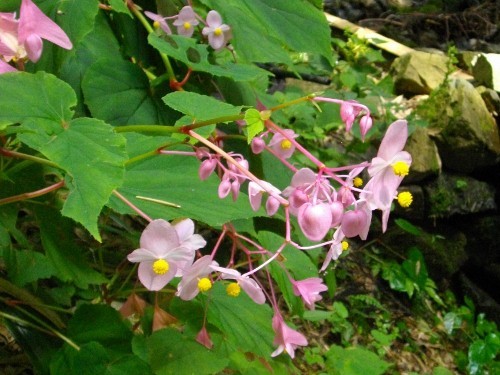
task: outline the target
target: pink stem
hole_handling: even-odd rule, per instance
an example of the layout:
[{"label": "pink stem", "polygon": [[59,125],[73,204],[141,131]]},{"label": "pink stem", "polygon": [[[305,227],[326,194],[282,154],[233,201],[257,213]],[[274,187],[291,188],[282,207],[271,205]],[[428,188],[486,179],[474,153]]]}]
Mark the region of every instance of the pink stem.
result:
[{"label": "pink stem", "polygon": [[145,219],[149,222],[152,222],[153,220],[136,206],[132,203],[126,198],[116,190],[113,190],[113,194],[119,198],[121,200],[139,215]]}]

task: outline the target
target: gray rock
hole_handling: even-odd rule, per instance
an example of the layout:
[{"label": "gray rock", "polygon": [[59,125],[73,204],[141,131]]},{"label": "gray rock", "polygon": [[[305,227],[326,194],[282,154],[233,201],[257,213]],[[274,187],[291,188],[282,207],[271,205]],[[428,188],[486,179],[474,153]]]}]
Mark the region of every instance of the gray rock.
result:
[{"label": "gray rock", "polygon": [[402,56],[394,60],[391,68],[397,93],[410,94],[428,94],[444,82],[447,71],[448,57],[443,55],[430,53],[419,51],[413,51]]},{"label": "gray rock", "polygon": [[442,165],[436,144],[431,138],[427,128],[417,128],[411,135],[408,140],[405,149],[407,151],[412,155],[412,163],[409,175],[404,179],[405,183],[413,183],[422,181],[430,177],[436,177],[440,174]]},{"label": "gray rock", "polygon": [[419,110],[422,116],[427,119],[432,127],[437,129],[436,143],[444,166],[453,170],[465,173],[471,172],[479,168],[495,165],[500,158],[500,139],[497,125],[493,117],[487,108],[481,96],[470,83],[462,79],[455,79],[450,81],[447,90],[441,88],[438,93],[432,96]]},{"label": "gray rock", "polygon": [[431,218],[448,218],[455,215],[463,215],[489,211],[496,210],[495,195],[495,188],[486,183],[465,175],[454,175],[446,173],[442,173],[436,180],[423,187],[427,197],[428,215]]},{"label": "gray rock", "polygon": [[494,91],[500,92],[500,54],[495,54],[491,53],[489,54],[481,54],[474,65],[472,70],[474,77],[479,83],[483,84],[489,88],[496,90]]},{"label": "gray rock", "polygon": [[488,109],[494,116],[498,116],[500,113],[500,97],[496,91],[492,89],[490,89],[484,86],[477,86],[476,89],[483,99]]}]

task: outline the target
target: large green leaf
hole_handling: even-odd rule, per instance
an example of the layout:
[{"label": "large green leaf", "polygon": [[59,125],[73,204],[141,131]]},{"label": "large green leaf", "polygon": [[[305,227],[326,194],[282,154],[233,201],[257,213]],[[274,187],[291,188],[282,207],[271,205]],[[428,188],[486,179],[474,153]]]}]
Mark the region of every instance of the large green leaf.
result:
[{"label": "large green leaf", "polygon": [[162,39],[155,35],[151,34],[148,38],[149,43],[161,52],[173,58],[182,62],[188,66],[194,71],[205,72],[217,76],[230,78],[236,81],[251,81],[259,79],[270,74],[253,65],[243,64],[237,64],[230,62],[220,65],[214,65],[209,62],[208,46],[196,43],[194,39],[176,35],[170,35]]},{"label": "large green leaf", "polygon": [[149,82],[146,76],[138,66],[126,61],[107,58],[99,60],[88,68],[82,81],[82,87],[86,103],[93,116],[101,119],[113,125],[142,124],[164,124],[168,122],[169,117],[165,106],[160,100],[153,97],[150,92]]},{"label": "large green leaf", "polygon": [[375,375],[383,374],[391,365],[381,359],[374,353],[360,347],[343,348],[334,344],[326,354],[326,363],[329,369],[334,373],[346,375],[362,375],[366,374]]},{"label": "large green leaf", "polygon": [[[142,161],[133,163],[127,168],[123,185],[117,190],[133,203],[153,218],[163,218],[168,220],[183,217],[188,217],[205,223],[211,226],[219,227],[231,220],[252,217],[258,215],[250,207],[247,195],[241,193],[237,201],[233,202],[230,197],[220,200],[217,193],[220,180],[214,174],[207,181],[201,181],[198,176],[199,162],[195,157],[172,155],[157,155]],[[138,134],[127,134],[129,156],[135,156],[138,150],[154,150],[162,143],[168,143],[168,137],[150,137]],[[134,213],[131,209],[115,197],[111,197],[110,206],[121,213]],[[137,198],[137,196],[147,197],[172,203],[181,207],[174,207]]]},{"label": "large green leaf", "polygon": [[45,255],[39,252],[27,250],[14,250],[13,248],[4,250],[3,256],[7,269],[10,280],[16,285],[21,286],[41,279],[48,278],[54,275],[55,271],[52,265]]},{"label": "large green leaf", "polygon": [[207,320],[222,331],[231,343],[242,350],[254,353],[260,356],[268,358],[274,350],[271,345],[274,339],[274,335],[271,324],[272,316],[272,311],[267,304],[258,305],[243,292],[237,298],[228,296],[222,283],[215,283],[210,296],[210,302],[207,314]]},{"label": "large green leaf", "polygon": [[236,51],[248,61],[261,62],[280,62],[290,65],[290,59],[285,56],[284,51],[287,50],[295,52],[310,52],[320,54],[332,63],[332,55],[330,41],[330,28],[323,13],[305,0],[230,0],[223,2],[211,0],[203,0],[203,2],[221,13],[225,22],[231,26],[233,34],[231,42],[234,46]]},{"label": "large green leaf", "polygon": [[62,132],[62,125],[72,118],[73,112],[71,109],[76,103],[76,97],[74,92],[69,85],[58,79],[53,75],[42,72],[32,74],[21,72],[15,73],[8,73],[0,75],[0,92],[9,94],[3,95],[0,101],[0,130],[7,125],[15,123],[21,123],[27,120],[41,120],[54,122],[60,126]]},{"label": "large green leaf", "polygon": [[174,374],[177,375],[188,375],[195,374],[199,375],[219,373],[225,368],[228,362],[228,358],[222,358],[195,341],[193,338],[181,333],[177,330],[168,328],[157,331],[148,339],[148,347],[150,364],[155,374],[160,375]]},{"label": "large green leaf", "polygon": [[68,122],[56,136],[49,136],[48,129],[40,129],[37,122],[26,123],[23,128],[31,133],[20,134],[20,139],[32,147],[36,148],[66,171],[66,185],[69,189],[69,194],[62,210],[63,215],[70,217],[84,225],[95,238],[99,240],[100,236],[97,226],[97,218],[102,208],[108,201],[112,191],[122,184],[124,172],[124,163],[126,159],[125,138],[114,132],[111,126],[97,119],[79,118]]}]

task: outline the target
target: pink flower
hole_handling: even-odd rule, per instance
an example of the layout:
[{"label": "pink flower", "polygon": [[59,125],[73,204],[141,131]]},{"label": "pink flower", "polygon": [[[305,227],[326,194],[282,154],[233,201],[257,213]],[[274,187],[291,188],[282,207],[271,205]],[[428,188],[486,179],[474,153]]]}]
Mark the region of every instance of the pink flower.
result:
[{"label": "pink flower", "polygon": [[18,36],[18,27],[19,21],[15,17],[15,13],[0,13],[0,55],[3,55],[4,59],[8,62],[15,57],[19,59],[24,59],[27,55],[23,45],[19,43]]},{"label": "pink flower", "polygon": [[297,215],[299,225],[302,231],[307,238],[313,241],[318,241],[324,238],[331,227],[332,219],[332,211],[329,204],[325,203],[319,203],[314,205],[311,203],[306,203],[301,206]]},{"label": "pink flower", "polygon": [[370,208],[365,204],[358,204],[357,208],[353,210],[348,211],[344,213],[341,224],[341,229],[344,235],[349,238],[354,237],[359,235],[362,240],[366,240],[371,222],[372,212]]},{"label": "pink flower", "polygon": [[188,266],[192,264],[195,253],[195,247],[205,242],[196,235],[190,234],[191,223],[189,218],[179,224],[179,228],[176,228],[166,221],[161,219],[150,222],[143,232],[140,239],[140,248],[135,250],[127,257],[130,262],[139,263],[138,274],[140,282],[148,289],[155,291],[162,289],[173,277],[182,275],[182,271]]},{"label": "pink flower", "polygon": [[264,150],[266,145],[264,140],[260,137],[256,137],[252,139],[251,144],[251,149],[254,154],[260,154]]},{"label": "pink flower", "polygon": [[262,304],[265,303],[265,296],[261,289],[255,280],[251,279],[250,277],[241,275],[241,273],[233,269],[226,268],[215,266],[210,267],[215,271],[221,272],[221,277],[224,279],[231,279],[235,280],[238,284],[248,295],[252,300],[258,304]]},{"label": "pink flower", "polygon": [[352,100],[348,101],[343,101],[340,108],[340,115],[343,122],[345,123],[346,127],[346,132],[350,132],[352,128],[352,126],[357,116],[361,110],[358,106],[350,104],[352,103],[356,103],[356,101]]},{"label": "pink flower", "polygon": [[214,10],[209,11],[206,20],[207,26],[202,29],[202,34],[208,37],[209,44],[216,50],[223,48],[231,37],[230,27],[227,25],[222,23],[222,19],[219,13]]},{"label": "pink flower", "polygon": [[305,304],[309,309],[314,310],[315,306],[314,307],[314,303],[322,299],[321,295],[319,293],[326,291],[329,288],[325,285],[324,285],[321,278],[310,278],[299,281],[291,280],[295,296],[300,296],[303,300]]},{"label": "pink flower", "polygon": [[287,130],[282,131],[287,135],[285,136],[280,133],[275,133],[269,143],[269,147],[275,152],[275,154],[284,159],[290,158],[295,150],[295,146],[290,140],[298,137],[298,135],[292,130],[287,129]]},{"label": "pink flower", "polygon": [[321,272],[325,271],[328,266],[332,260],[336,260],[339,257],[343,250],[342,246],[342,242],[345,237],[340,227],[335,232],[333,236],[333,243],[332,243],[321,268],[320,271]]},{"label": "pink flower", "polygon": [[177,19],[172,24],[177,27],[177,31],[179,35],[182,35],[188,37],[192,37],[194,30],[194,26],[198,25],[199,21],[196,19],[196,15],[191,6],[184,6],[180,11]]},{"label": "pink flower", "polygon": [[168,35],[172,34],[171,30],[167,22],[166,21],[167,18],[155,13],[147,11],[143,13],[149,18],[154,21],[154,25],[156,28],[159,27]]},{"label": "pink flower", "polygon": [[379,209],[383,211],[382,224],[382,230],[386,230],[389,215],[392,202],[396,194],[396,192],[404,177],[408,174],[412,159],[410,153],[403,151],[408,135],[407,122],[404,120],[398,120],[389,126],[383,139],[376,157],[372,159],[368,172],[372,178],[368,182],[359,197],[366,201],[372,210]]},{"label": "pink flower", "polygon": [[278,345],[278,348],[271,354],[272,358],[280,354],[284,351],[293,359],[295,355],[295,349],[299,346],[307,346],[308,344],[307,340],[304,335],[292,329],[286,325],[282,317],[279,312],[275,312],[272,321],[272,327],[275,332],[274,345]]},{"label": "pink flower", "polygon": [[370,115],[366,115],[361,118],[359,123],[360,127],[361,136],[363,141],[367,133],[370,129],[372,127],[373,121]]},{"label": "pink flower", "polygon": [[211,281],[206,277],[213,271],[211,266],[218,266],[217,262],[213,261],[209,255],[205,255],[196,261],[189,269],[185,271],[181,281],[178,286],[178,289],[176,295],[185,300],[190,300],[196,297],[199,292],[209,290],[211,287]]},{"label": "pink flower", "polygon": [[71,42],[65,32],[39,9],[31,0],[22,0],[20,11],[20,15],[18,29],[18,37],[19,43],[23,45],[30,60],[34,62],[38,61],[42,53],[43,45],[42,39],[45,39],[65,49],[70,49],[73,47]]}]

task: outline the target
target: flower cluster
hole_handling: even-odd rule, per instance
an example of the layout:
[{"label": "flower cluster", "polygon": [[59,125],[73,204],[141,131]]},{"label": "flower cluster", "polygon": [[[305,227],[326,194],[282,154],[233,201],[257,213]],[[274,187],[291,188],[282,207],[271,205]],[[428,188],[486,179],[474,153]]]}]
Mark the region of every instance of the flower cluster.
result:
[{"label": "flower cluster", "polygon": [[223,23],[222,18],[218,12],[214,10],[209,11],[206,18],[206,21],[204,20],[196,14],[191,6],[185,6],[180,10],[179,14],[171,17],[167,17],[147,11],[144,13],[147,17],[154,21],[154,26],[162,30],[168,35],[173,34],[167,20],[173,20],[172,25],[176,27],[178,35],[182,35],[190,38],[194,33],[195,27],[199,25],[200,21],[204,23],[205,25],[202,30],[202,35],[206,37],[210,46],[216,50],[219,50],[225,47],[232,36],[230,27],[226,24]]},{"label": "flower cluster", "polygon": [[22,0],[20,10],[20,16],[18,20],[15,13],[0,13],[0,74],[17,70],[7,62],[22,62],[29,60],[36,63],[40,58],[43,48],[43,39],[47,40],[63,48],[68,49],[72,49],[72,44],[68,37],[62,29],[42,12],[31,0]]},{"label": "flower cluster", "polygon": [[[220,179],[218,194],[221,199],[231,194],[235,201],[238,197],[242,184],[248,180],[248,196],[252,210],[259,210],[264,198],[266,211],[269,216],[275,215],[281,208],[284,212],[286,231],[284,242],[275,252],[265,249],[252,240],[236,232],[232,226],[226,226],[210,255],[201,256],[193,263],[196,251],[206,244],[199,235],[195,235],[193,222],[188,219],[172,225],[162,220],[151,221],[141,237],[141,248],[134,251],[127,257],[131,262],[139,262],[139,279],[149,290],[160,290],[174,277],[181,277],[175,294],[182,299],[189,300],[194,298],[201,292],[209,292],[214,282],[235,281],[227,284],[226,291],[229,296],[236,297],[243,291],[257,304],[270,303],[274,311],[272,326],[275,332],[274,343],[277,347],[272,356],[285,352],[293,358],[296,347],[307,345],[307,339],[300,333],[286,325],[274,293],[272,283],[266,283],[269,292],[264,289],[255,276],[258,271],[270,272],[265,267],[277,258],[287,244],[303,250],[328,246],[320,272],[324,271],[332,260],[337,259],[349,246],[346,239],[358,237],[363,240],[367,238],[374,210],[382,211],[382,229],[386,230],[391,206],[394,200],[407,208],[413,199],[409,192],[397,192],[402,181],[409,172],[412,160],[410,154],[403,150],[408,136],[407,122],[400,119],[389,126],[376,155],[372,160],[353,165],[331,168],[324,165],[297,142],[298,135],[292,130],[281,128],[266,117],[265,122],[266,130],[252,140],[251,148],[254,153],[268,151],[294,172],[289,185],[282,190],[252,174],[247,160],[240,154],[223,151],[222,134],[206,139],[190,129],[188,134],[202,143],[201,147],[193,146],[194,151],[185,153],[196,156],[200,161],[199,176],[203,181],[215,172]],[[302,280],[295,280],[283,264],[276,262],[287,276],[295,295],[301,298],[306,308],[313,309],[327,288],[320,277],[312,277]],[[341,114],[347,130],[351,130],[354,122],[358,117],[362,138],[373,124],[367,108],[354,101],[344,102],[327,98],[314,98],[320,101],[332,101],[341,104]],[[233,242],[230,261],[227,267],[221,267],[214,259],[220,244],[227,234]],[[292,216],[305,236],[316,244],[305,247],[293,242],[291,236]],[[288,160],[297,151],[301,152],[317,168],[304,167],[299,169]],[[233,268],[236,249],[245,253],[248,265],[247,273],[243,273]],[[196,339],[209,348],[212,344],[204,325]],[[256,255],[262,261],[255,266]],[[364,185],[363,178],[368,180]]]}]

